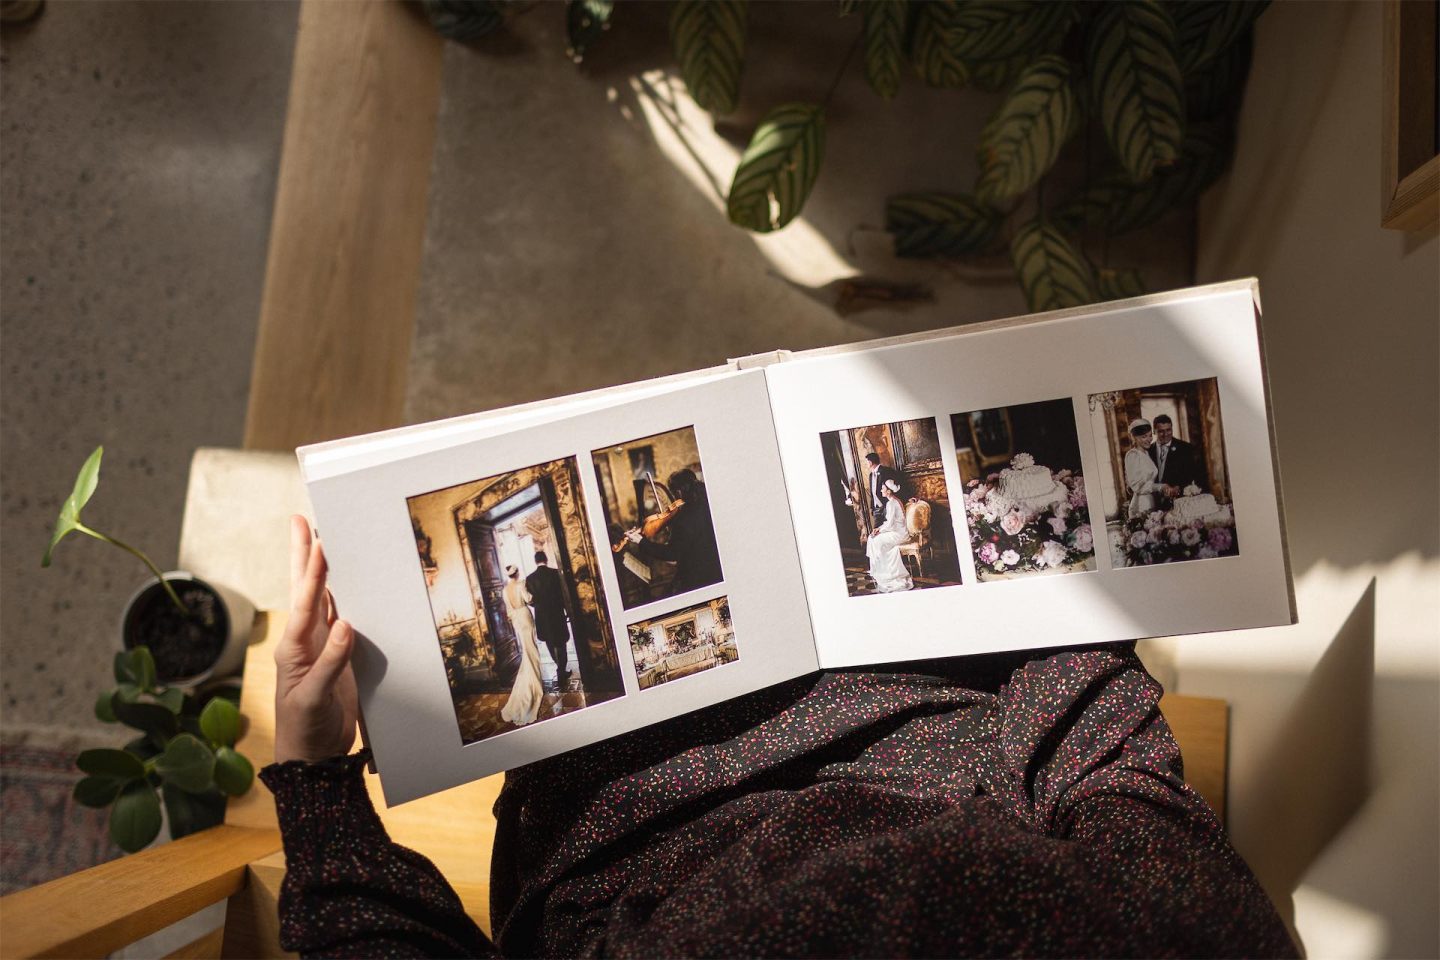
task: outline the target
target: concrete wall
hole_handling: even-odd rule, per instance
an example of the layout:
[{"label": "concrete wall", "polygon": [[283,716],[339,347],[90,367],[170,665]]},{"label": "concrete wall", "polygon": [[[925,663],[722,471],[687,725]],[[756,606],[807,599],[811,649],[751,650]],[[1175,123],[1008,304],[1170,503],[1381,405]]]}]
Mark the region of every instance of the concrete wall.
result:
[{"label": "concrete wall", "polygon": [[[1312,956],[1440,956],[1440,844],[1437,840],[1440,718],[1440,400],[1440,247],[1435,228],[1409,235],[1380,229],[1381,3],[1273,4],[1261,19],[1233,173],[1207,195],[1199,210],[1197,281],[1252,275],[1259,276],[1290,546],[1298,590],[1300,627],[1180,641],[1176,662],[1181,691],[1227,697],[1232,703],[1231,829],[1234,842],[1287,910],[1292,888],[1295,925]],[[1371,576],[1378,580],[1372,602],[1363,596]]]}]

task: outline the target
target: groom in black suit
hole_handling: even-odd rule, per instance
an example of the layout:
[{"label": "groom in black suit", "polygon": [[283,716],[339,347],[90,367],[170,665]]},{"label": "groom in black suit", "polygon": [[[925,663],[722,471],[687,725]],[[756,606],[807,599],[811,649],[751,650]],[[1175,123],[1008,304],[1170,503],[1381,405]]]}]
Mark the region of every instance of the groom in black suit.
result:
[{"label": "groom in black suit", "polygon": [[869,480],[869,492],[871,499],[871,507],[874,527],[884,522],[887,501],[884,491],[885,483],[893,480],[896,485],[903,488],[903,475],[895,468],[881,464],[879,455],[872,451],[866,454],[865,458],[871,465]]},{"label": "groom in black suit", "polygon": [[1158,468],[1157,480],[1177,492],[1167,492],[1172,497],[1180,494],[1192,483],[1202,491],[1208,488],[1208,477],[1198,449],[1193,445],[1175,438],[1172,420],[1167,414],[1160,414],[1153,419],[1156,440],[1147,452]]},{"label": "groom in black suit", "polygon": [[535,614],[536,632],[539,639],[545,643],[557,667],[557,682],[563,691],[568,675],[568,660],[567,647],[569,639],[568,616],[564,601],[564,586],[559,571],[548,566],[548,559],[545,551],[537,551],[534,556],[538,567],[526,579],[526,587],[531,596]]}]

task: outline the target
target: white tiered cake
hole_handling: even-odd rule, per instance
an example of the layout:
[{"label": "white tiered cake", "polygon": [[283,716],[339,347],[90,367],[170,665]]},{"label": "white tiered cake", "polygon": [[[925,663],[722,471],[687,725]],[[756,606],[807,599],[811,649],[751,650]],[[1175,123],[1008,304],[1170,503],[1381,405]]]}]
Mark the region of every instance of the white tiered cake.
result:
[{"label": "white tiered cake", "polygon": [[994,513],[1005,513],[1017,508],[1030,513],[1040,513],[1048,507],[1068,499],[1068,488],[1060,481],[1056,480],[1050,468],[1035,464],[1032,456],[1027,453],[1019,453],[1012,459],[1011,466],[1002,470],[994,488],[986,498],[987,505]]},{"label": "white tiered cake", "polygon": [[1212,494],[1200,492],[1198,486],[1191,484],[1186,487],[1182,496],[1175,499],[1170,512],[1170,519],[1177,524],[1187,524],[1199,521],[1204,522],[1220,515],[1223,510]]}]

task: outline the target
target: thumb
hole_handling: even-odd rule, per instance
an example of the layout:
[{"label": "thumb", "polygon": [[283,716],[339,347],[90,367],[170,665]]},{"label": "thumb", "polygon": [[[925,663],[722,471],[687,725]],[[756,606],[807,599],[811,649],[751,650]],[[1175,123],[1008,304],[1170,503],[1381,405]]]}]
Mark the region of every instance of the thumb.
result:
[{"label": "thumb", "polygon": [[350,662],[354,644],[354,630],[345,620],[337,620],[331,627],[324,647],[310,669],[304,681],[307,685],[314,685],[319,689],[315,692],[327,691],[334,686],[338,679]]}]

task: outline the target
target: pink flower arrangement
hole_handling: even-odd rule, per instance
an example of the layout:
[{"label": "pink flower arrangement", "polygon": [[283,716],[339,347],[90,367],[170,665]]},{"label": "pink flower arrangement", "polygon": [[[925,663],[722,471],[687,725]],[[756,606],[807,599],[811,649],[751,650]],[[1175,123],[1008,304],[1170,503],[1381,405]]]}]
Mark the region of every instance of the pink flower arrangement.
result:
[{"label": "pink flower arrangement", "polygon": [[1020,559],[1020,555],[1013,550],[1006,549],[1001,555],[1000,561],[1006,565],[1013,566],[1019,563]]},{"label": "pink flower arrangement", "polygon": [[1034,557],[1037,566],[1054,567],[1063,565],[1068,557],[1068,553],[1064,546],[1055,540],[1047,540],[1041,547]]},{"label": "pink flower arrangement", "polygon": [[985,542],[979,551],[978,557],[981,562],[987,564],[994,564],[999,556],[999,552],[994,543],[990,542]]},{"label": "pink flower arrangement", "polygon": [[1075,476],[1071,482],[1071,489],[1068,499],[1072,507],[1079,508],[1086,507],[1088,504],[1085,483],[1083,476]]},{"label": "pink flower arrangement", "polygon": [[1218,553],[1222,553],[1233,546],[1234,539],[1230,529],[1223,527],[1216,527],[1209,530],[1208,545]]},{"label": "pink flower arrangement", "polygon": [[1068,529],[1064,517],[1052,516],[1047,521],[1054,535],[1058,537],[1063,537]]},{"label": "pink flower arrangement", "polygon": [[1026,525],[1024,517],[1019,513],[1015,511],[1011,511],[1004,516],[1000,522],[1000,526],[1005,533],[1012,537],[1018,534]]},{"label": "pink flower arrangement", "polygon": [[1083,553],[1087,553],[1093,550],[1093,532],[1091,526],[1087,523],[1076,528],[1073,537],[1073,544],[1075,549]]}]

